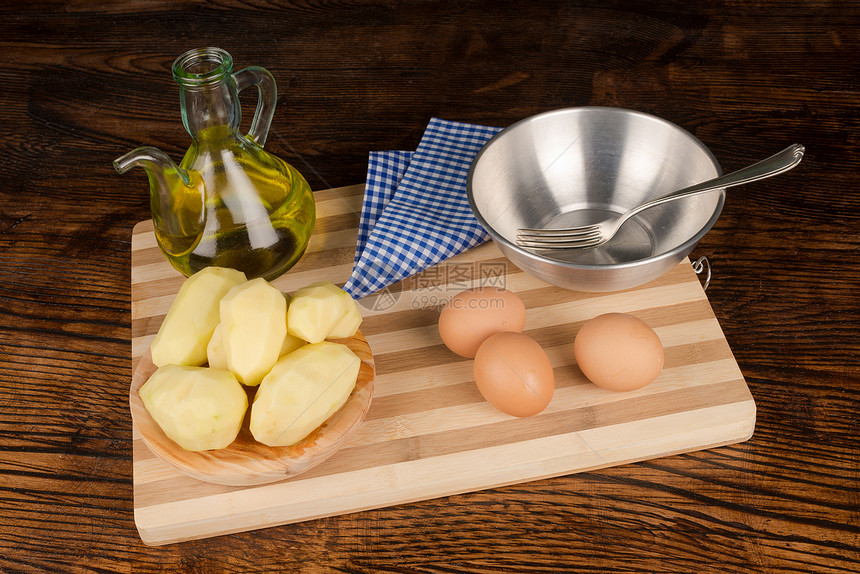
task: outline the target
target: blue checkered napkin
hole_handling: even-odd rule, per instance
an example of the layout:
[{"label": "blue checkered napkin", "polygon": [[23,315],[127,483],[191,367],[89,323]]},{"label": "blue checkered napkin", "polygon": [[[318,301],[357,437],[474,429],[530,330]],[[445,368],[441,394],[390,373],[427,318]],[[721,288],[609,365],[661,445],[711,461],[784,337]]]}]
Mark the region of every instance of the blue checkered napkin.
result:
[{"label": "blue checkered napkin", "polygon": [[354,264],[358,263],[367,241],[380,215],[389,202],[408,167],[413,155],[413,151],[385,151],[381,152],[370,152],[369,157],[365,191],[363,200],[354,259]]},{"label": "blue checkered napkin", "polygon": [[354,265],[352,275],[343,287],[356,299],[363,297],[485,241],[489,238],[472,214],[466,194],[466,180],[471,162],[484,143],[498,132],[500,128],[446,121],[432,118],[393,195],[374,224]]}]

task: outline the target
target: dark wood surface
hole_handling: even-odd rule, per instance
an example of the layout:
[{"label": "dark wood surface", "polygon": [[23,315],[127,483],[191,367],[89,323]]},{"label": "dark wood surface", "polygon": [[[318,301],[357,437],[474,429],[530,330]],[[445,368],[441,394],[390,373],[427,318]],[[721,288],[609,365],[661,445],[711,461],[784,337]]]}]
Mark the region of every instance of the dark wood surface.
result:
[{"label": "dark wood surface", "polygon": [[[48,2],[9,0],[0,6],[0,319],[0,572],[389,572],[393,573],[586,572],[856,572],[860,542],[858,408],[860,393],[860,237],[860,3],[848,1],[753,1],[401,2],[389,1]],[[787,175],[729,191],[725,211],[692,255],[710,257],[714,275],[708,295],[759,407],[756,433],[743,444],[549,480],[153,549],[140,543],[132,512],[131,425],[127,397],[130,374],[130,235],[133,224],[150,216],[144,173],[116,175],[111,160],[139,144],[154,144],[178,159],[188,145],[169,64],[182,51],[215,44],[232,52],[237,68],[259,64],[273,72],[281,92],[267,148],[296,165],[316,190],[363,182],[369,150],[414,149],[430,116],[500,126],[548,109],[582,105],[622,106],[662,116],[699,136],[729,172],[799,141],[808,147],[803,163]]]}]

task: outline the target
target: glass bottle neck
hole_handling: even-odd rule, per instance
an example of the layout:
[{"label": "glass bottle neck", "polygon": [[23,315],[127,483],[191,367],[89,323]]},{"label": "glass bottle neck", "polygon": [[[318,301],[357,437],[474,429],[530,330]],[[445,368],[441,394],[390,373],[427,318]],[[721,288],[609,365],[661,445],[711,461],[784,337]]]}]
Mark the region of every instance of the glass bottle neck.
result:
[{"label": "glass bottle neck", "polygon": [[180,87],[180,104],[183,124],[193,139],[198,140],[205,134],[214,134],[222,131],[226,135],[231,132],[238,131],[241,121],[241,110],[237,87],[232,75],[232,59],[227,52],[219,48],[205,48],[192,50],[178,57],[173,65],[173,75]]}]

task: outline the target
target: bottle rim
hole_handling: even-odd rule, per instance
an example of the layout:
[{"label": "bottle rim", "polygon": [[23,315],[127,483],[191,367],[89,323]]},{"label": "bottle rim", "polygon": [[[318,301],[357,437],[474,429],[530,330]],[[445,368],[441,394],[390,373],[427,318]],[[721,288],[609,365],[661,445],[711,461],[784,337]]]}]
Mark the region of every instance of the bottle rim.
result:
[{"label": "bottle rim", "polygon": [[232,58],[228,52],[220,48],[214,47],[208,47],[189,50],[175,59],[172,66],[172,71],[175,81],[184,87],[197,87],[215,84],[223,81],[232,74],[233,63]]}]

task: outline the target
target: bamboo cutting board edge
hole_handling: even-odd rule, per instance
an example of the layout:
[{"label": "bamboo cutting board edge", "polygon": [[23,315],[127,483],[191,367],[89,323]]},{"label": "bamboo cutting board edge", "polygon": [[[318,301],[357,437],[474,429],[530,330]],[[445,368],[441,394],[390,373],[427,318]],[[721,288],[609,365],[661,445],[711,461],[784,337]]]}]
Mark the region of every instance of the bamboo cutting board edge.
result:
[{"label": "bamboo cutting board edge", "polygon": [[[427,295],[416,284],[403,287],[399,309],[368,310],[367,324],[378,330],[367,339],[379,341],[381,364],[395,370],[379,377],[389,387],[377,388],[376,419],[365,422],[364,433],[317,471],[262,487],[220,489],[190,479],[150,454],[136,431],[134,455],[135,521],[144,543],[159,545],[280,525],[515,484],[741,442],[751,438],[755,424],[755,404],[695,274],[687,261],[659,281],[625,293],[586,295],[554,289],[512,267],[505,267],[506,285],[531,299],[530,334],[543,338],[549,354],[566,364],[556,331],[568,320],[582,320],[582,313],[621,308],[668,324],[654,329],[670,335],[672,347],[667,350],[679,365],[640,394],[608,396],[582,379],[577,367],[557,366],[559,409],[583,425],[569,434],[556,429],[543,435],[540,421],[510,421],[480,404],[468,382],[448,381],[458,369],[434,366],[439,354],[435,331],[418,313],[404,313],[405,306]],[[351,269],[351,238],[356,232],[362,185],[315,192],[321,217],[308,255],[289,273],[274,283],[285,292],[320,278],[342,284]],[[132,327],[133,366],[153,335],[183,278],[164,260],[155,243],[150,220],[134,226],[132,240]],[[451,259],[454,265],[497,264],[501,256],[490,243]],[[471,443],[460,452],[445,441],[448,432],[456,439],[457,432],[489,434],[485,444]],[[427,411],[401,415],[397,406],[416,395],[431,397]],[[500,429],[526,428],[533,424],[528,440],[494,438]],[[655,406],[663,396],[681,402],[675,412],[664,412]],[[687,372],[710,375],[691,387],[677,378]],[[433,417],[455,415],[454,419],[440,420],[452,429],[439,433]],[[558,454],[554,448],[575,440],[579,450]],[[679,319],[675,308],[695,311],[692,317]],[[637,419],[637,405],[650,405],[647,410]],[[715,395],[724,389],[731,390],[728,400]],[[368,461],[377,448],[384,456]],[[466,403],[444,406],[452,400]],[[361,438],[373,438],[366,446]]]},{"label": "bamboo cutting board edge", "polygon": [[[164,517],[177,512],[177,508],[161,507],[135,508],[135,518],[142,541],[151,546],[179,543],[202,538],[238,533],[263,528],[282,526],[294,523],[362,512],[396,505],[413,503],[463,494],[475,491],[506,487],[527,482],[550,479],[581,472],[595,471],[604,468],[725,446],[745,441],[752,437],[755,414],[753,405],[752,412],[748,412],[739,420],[729,421],[720,432],[731,437],[716,443],[691,444],[675,451],[662,451],[658,454],[643,454],[639,457],[621,462],[611,461],[580,467],[573,471],[569,470],[569,463],[561,470],[538,472],[524,478],[521,471],[516,477],[499,478],[478,488],[446,485],[435,492],[429,492],[423,483],[412,483],[412,494],[406,495],[401,490],[396,497],[379,490],[369,493],[363,493],[364,502],[357,502],[355,496],[345,495],[327,500],[327,505],[312,507],[317,501],[301,504],[273,504],[268,500],[265,511],[253,507],[250,511],[236,512],[230,515],[228,520],[214,520],[210,517],[188,521],[165,521]],[[364,478],[360,473],[346,478]],[[254,498],[266,497],[269,493],[264,493]],[[193,527],[193,535],[186,531]],[[564,463],[562,459],[557,461],[560,466]]]}]

